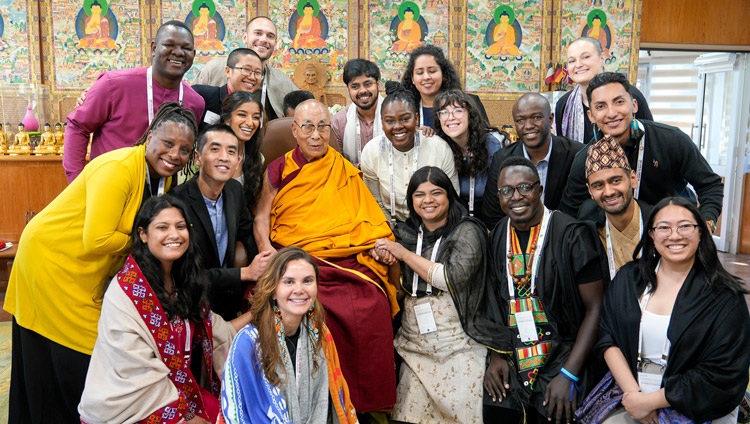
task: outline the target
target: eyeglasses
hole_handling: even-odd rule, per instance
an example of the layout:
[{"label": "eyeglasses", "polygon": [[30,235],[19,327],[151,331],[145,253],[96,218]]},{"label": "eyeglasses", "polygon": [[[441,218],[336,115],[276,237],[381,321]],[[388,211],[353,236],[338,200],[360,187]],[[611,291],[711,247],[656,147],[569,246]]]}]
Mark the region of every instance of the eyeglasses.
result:
[{"label": "eyeglasses", "polygon": [[229,67],[232,69],[239,70],[243,76],[253,76],[257,79],[262,79],[263,75],[263,72],[258,70],[253,70],[249,68],[237,67]]},{"label": "eyeglasses", "polygon": [[303,134],[307,135],[311,135],[316,129],[320,135],[326,135],[330,133],[331,125],[329,124],[320,124],[316,125],[311,123],[299,124],[295,121],[293,121],[301,130]]},{"label": "eyeglasses", "polygon": [[518,191],[521,196],[526,196],[530,194],[532,190],[535,185],[541,183],[539,181],[532,183],[522,183],[515,187],[511,186],[507,186],[499,187],[498,190],[499,194],[504,198],[507,199],[511,198],[516,190]]},{"label": "eyeglasses", "polygon": [[449,115],[452,115],[456,119],[462,119],[466,112],[464,108],[456,107],[451,111],[444,109],[438,111],[437,116],[440,121],[444,121],[448,119]]},{"label": "eyeglasses", "polygon": [[674,230],[676,230],[677,234],[682,237],[689,238],[693,236],[696,232],[696,230],[701,225],[695,224],[682,224],[674,227],[663,225],[656,226],[650,229],[656,238],[665,239],[671,236]]}]

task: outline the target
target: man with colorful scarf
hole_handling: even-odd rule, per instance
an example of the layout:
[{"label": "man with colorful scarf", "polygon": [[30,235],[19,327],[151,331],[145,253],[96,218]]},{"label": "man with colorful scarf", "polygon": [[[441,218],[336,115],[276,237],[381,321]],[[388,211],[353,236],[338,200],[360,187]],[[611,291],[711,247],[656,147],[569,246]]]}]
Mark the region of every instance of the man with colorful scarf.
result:
[{"label": "man with colorful scarf", "polygon": [[605,279],[603,256],[592,225],[577,221],[562,213],[546,209],[540,200],[543,190],[536,167],[527,159],[513,156],[504,162],[499,173],[498,188],[501,206],[506,214],[490,235],[490,266],[488,279],[479,283],[477,309],[471,312],[466,333],[490,349],[490,362],[485,374],[484,387],[485,422],[527,423],[556,422],[571,422],[577,402],[590,383],[597,381],[599,376],[587,359],[596,340]]},{"label": "man with colorful scarf", "polygon": [[[652,205],[669,196],[680,196],[699,202],[701,212],[711,230],[715,230],[715,224],[721,212],[723,199],[723,183],[720,176],[715,173],[692,140],[678,128],[656,122],[633,119],[638,106],[629,92],[630,85],[624,74],[605,72],[595,76],[588,86],[587,93],[591,107],[587,115],[597,126],[596,139],[609,135],[615,139],[624,150],[630,167],[636,171],[635,198]],[[579,217],[579,209],[588,196],[586,185],[585,165],[587,153],[593,144],[589,144],[587,148],[578,153],[574,160],[560,206],[561,211]],[[695,193],[686,186],[690,183]]]},{"label": "man with colorful scarf", "polygon": [[340,354],[342,370],[349,386],[352,402],[358,412],[389,410],[395,402],[395,366],[393,350],[393,334],[390,318],[399,311],[395,298],[395,286],[388,281],[388,268],[374,260],[369,254],[376,240],[383,237],[394,239],[387,220],[361,178],[361,172],[329,145],[331,128],[329,111],[319,100],[307,100],[296,108],[291,128],[298,145],[294,150],[270,163],[265,176],[254,225],[255,238],[260,251],[286,246],[299,246],[312,255],[320,268],[319,297],[326,310],[326,319]]}]

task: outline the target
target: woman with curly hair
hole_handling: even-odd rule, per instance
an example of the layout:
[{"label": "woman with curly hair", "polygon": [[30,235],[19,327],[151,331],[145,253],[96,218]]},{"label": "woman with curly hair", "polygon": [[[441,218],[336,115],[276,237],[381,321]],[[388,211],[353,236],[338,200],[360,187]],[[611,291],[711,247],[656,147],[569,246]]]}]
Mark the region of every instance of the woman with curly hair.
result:
[{"label": "woman with curly hair", "polygon": [[[442,91],[453,89],[462,89],[459,76],[451,62],[445,56],[442,49],[433,45],[425,45],[417,48],[411,52],[407,66],[402,78],[402,85],[419,100],[420,126],[427,126],[435,128],[434,121],[435,116],[433,110],[435,97]],[[469,94],[484,121],[489,122],[484,106],[478,96]]]},{"label": "woman with curly hair", "polygon": [[[461,200],[468,209],[470,216],[480,216],[482,209],[482,202],[488,177],[488,171],[495,153],[502,148],[508,137],[496,128],[490,126],[481,118],[480,113],[469,95],[461,90],[452,89],[443,91],[436,96],[434,104],[437,118],[436,133],[449,144],[452,150],[459,177]],[[493,189],[490,195],[496,195]]]},{"label": "woman with curly hair", "polygon": [[93,352],[79,409],[82,423],[124,423],[147,422],[174,423],[214,423],[219,412],[220,375],[228,347],[236,331],[250,321],[248,313],[228,323],[211,311],[207,296],[208,284],[203,271],[185,205],[170,195],[149,198],[137,213],[131,238],[133,247],[124,265],[111,281],[104,296],[97,340]]},{"label": "woman with curly hair", "polygon": [[286,247],[277,253],[257,283],[256,290],[251,299],[251,322],[238,333],[230,349],[224,372],[222,395],[222,421],[230,424],[249,423],[297,423],[324,424],[328,422],[351,423],[357,422],[357,417],[349,397],[348,387],[340,369],[337,351],[330,332],[324,322],[324,310],[318,299],[318,267],[309,254],[297,247]]},{"label": "woman with curly hair", "polygon": [[257,203],[257,198],[261,189],[262,176],[264,171],[264,160],[260,150],[262,142],[262,135],[260,130],[262,114],[262,105],[259,99],[249,92],[239,91],[231,94],[223,101],[222,108],[221,121],[232,128],[240,143],[240,161],[234,177],[243,184],[243,191],[248,208],[253,214]]}]

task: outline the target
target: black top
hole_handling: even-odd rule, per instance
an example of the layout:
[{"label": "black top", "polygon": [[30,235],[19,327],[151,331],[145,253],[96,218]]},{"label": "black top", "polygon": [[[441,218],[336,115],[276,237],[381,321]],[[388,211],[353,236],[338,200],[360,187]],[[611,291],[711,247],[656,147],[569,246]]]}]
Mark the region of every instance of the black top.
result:
[{"label": "black top", "polygon": [[203,117],[196,117],[196,119],[200,119],[199,124],[199,130],[202,130],[209,125],[204,120],[206,115],[209,111],[217,115],[221,115],[223,102],[228,96],[228,89],[226,83],[225,85],[218,87],[207,85],[195,85],[191,87],[204,99],[206,105],[204,115]]},{"label": "black top", "polygon": [[[637,101],[638,109],[635,114],[635,118],[641,120],[645,119],[650,120],[654,120],[646,100],[642,93],[636,87],[631,85],[629,92],[633,98]],[[557,102],[555,108],[555,121],[556,133],[560,135],[564,135],[562,131],[562,122],[567,102],[572,92],[572,90],[562,96]],[[589,109],[584,103],[584,140],[575,140],[584,143],[588,143],[593,137],[593,126],[588,117],[587,113]],[[585,92],[581,95],[586,96]]]}]

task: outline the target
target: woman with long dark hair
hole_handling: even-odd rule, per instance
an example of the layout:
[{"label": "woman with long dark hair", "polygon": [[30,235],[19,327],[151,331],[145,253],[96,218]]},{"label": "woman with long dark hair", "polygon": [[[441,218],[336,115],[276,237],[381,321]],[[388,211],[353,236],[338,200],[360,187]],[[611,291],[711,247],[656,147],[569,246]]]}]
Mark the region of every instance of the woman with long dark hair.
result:
[{"label": "woman with long dark hair", "polygon": [[[69,186],[28,223],[22,234],[9,282],[4,308],[14,316],[11,388],[10,422],[25,422],[32,415],[34,422],[78,422],[77,406],[82,393],[90,356],[95,344],[103,290],[106,283],[121,266],[131,247],[130,237],[134,219],[143,200],[167,192],[177,172],[184,167],[192,153],[197,124],[193,112],[173,101],[161,104],[147,131],[134,147],[118,149],[95,158]],[[30,392],[28,387],[44,387],[44,391]]]},{"label": "woman with long dark hair", "polygon": [[[464,330],[468,308],[474,308],[477,298],[468,299],[484,278],[487,242],[486,229],[480,221],[468,216],[448,176],[439,168],[427,166],[420,169],[412,176],[407,191],[409,217],[405,225],[398,225],[395,231],[398,242],[382,239],[375,243],[375,252],[387,252],[402,263],[402,288],[407,294],[404,300],[402,323],[394,342],[396,350],[402,359],[396,403],[391,417],[395,420],[410,423],[437,422],[469,423],[482,422],[483,379],[487,352],[484,346],[471,339]],[[432,319],[424,320],[425,315]]]},{"label": "woman with long dark hair", "polygon": [[198,423],[215,422],[219,409],[220,374],[229,344],[236,331],[250,321],[248,313],[228,323],[211,311],[207,295],[208,285],[193,238],[193,234],[184,203],[169,195],[147,199],[136,216],[132,238],[133,248],[123,267],[111,281],[104,297],[97,341],[94,348],[79,409],[82,422],[91,423],[117,422],[122,423],[149,422],[175,423],[179,422]]},{"label": "woman with long dark hair", "polygon": [[628,423],[692,422],[737,423],[736,411],[747,388],[750,361],[750,317],[744,296],[748,292],[741,280],[726,271],[719,260],[712,236],[696,206],[684,198],[672,197],[661,200],[654,208],[635,252],[642,251],[641,258],[622,267],[616,275],[606,294],[603,308],[599,342],[595,349],[602,353],[610,371],[590,394],[577,414],[581,422]]},{"label": "woman with long dark hair", "polygon": [[254,213],[257,201],[262,185],[262,177],[264,170],[264,160],[260,151],[262,140],[262,134],[260,130],[262,115],[262,105],[259,99],[249,92],[240,91],[230,94],[224,101],[222,107],[221,121],[232,128],[240,143],[240,162],[234,176],[243,184],[243,190],[249,210]]},{"label": "woman with long dark hair", "polygon": [[286,422],[321,424],[329,422],[352,423],[358,421],[349,397],[348,387],[339,367],[338,356],[331,334],[324,322],[324,310],[318,299],[318,267],[309,254],[297,247],[288,247],[278,251],[257,283],[255,292],[250,299],[252,316],[251,323],[240,331],[231,346],[224,371],[224,386],[222,392],[222,417],[227,424]]},{"label": "woman with long dark hair", "polygon": [[[423,45],[413,50],[410,55],[408,63],[403,75],[401,83],[418,101],[420,121],[419,125],[435,128],[434,100],[439,93],[447,90],[462,89],[460,77],[451,62],[445,56],[442,49],[433,45]],[[489,122],[484,106],[478,96],[469,94],[484,121]]]},{"label": "woman with long dark hair", "polygon": [[[506,135],[483,120],[478,110],[468,94],[460,90],[453,89],[440,92],[435,99],[435,107],[437,119],[436,134],[446,141],[451,148],[459,177],[461,201],[468,207],[471,217],[480,214],[482,210],[482,202],[488,177],[488,171],[494,155],[503,145],[507,139]],[[490,195],[496,195],[493,189]]]}]

